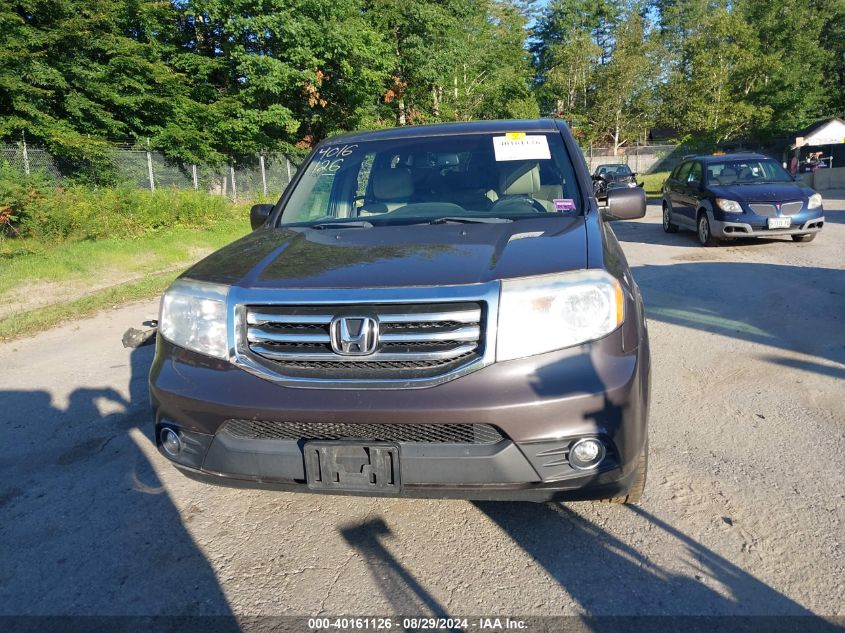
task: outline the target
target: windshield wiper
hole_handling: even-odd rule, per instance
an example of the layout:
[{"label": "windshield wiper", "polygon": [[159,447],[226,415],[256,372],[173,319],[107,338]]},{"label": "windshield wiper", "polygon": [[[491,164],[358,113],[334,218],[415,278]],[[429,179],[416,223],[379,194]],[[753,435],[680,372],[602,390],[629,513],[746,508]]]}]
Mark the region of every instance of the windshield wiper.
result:
[{"label": "windshield wiper", "polygon": [[317,230],[330,229],[362,228],[371,228],[374,226],[371,222],[362,220],[363,221],[332,222],[321,223],[312,225],[306,225],[305,228],[309,228]]},{"label": "windshield wiper", "polygon": [[445,217],[437,218],[426,223],[433,225],[439,224],[456,223],[471,224],[476,223],[483,224],[510,223],[514,221],[512,219],[496,217]]}]

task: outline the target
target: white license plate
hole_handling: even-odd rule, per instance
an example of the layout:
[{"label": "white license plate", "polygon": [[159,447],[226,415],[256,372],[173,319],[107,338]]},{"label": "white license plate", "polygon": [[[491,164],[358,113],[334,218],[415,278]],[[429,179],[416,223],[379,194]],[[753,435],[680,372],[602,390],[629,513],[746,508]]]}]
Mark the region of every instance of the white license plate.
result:
[{"label": "white license plate", "polygon": [[768,229],[774,229],[789,228],[791,224],[791,218],[787,217],[778,217],[774,218],[768,218]]}]

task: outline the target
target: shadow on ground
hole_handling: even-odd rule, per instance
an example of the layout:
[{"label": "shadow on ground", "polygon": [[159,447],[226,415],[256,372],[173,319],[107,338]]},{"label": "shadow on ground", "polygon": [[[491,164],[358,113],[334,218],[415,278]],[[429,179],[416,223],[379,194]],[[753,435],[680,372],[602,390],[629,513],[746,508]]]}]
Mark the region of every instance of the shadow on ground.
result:
[{"label": "shadow on ground", "polygon": [[796,352],[841,365],[845,364],[845,271],[834,269],[740,262],[690,262],[667,266],[645,265],[633,268],[632,272],[642,290],[648,318],[768,346],[774,349],[765,359],[771,362],[839,378],[845,378],[845,369],[810,359],[796,359],[776,353],[778,349]]},{"label": "shadow on ground", "polygon": [[[594,523],[564,505],[555,503],[475,502],[476,507],[489,518],[566,592],[590,616],[614,615],[661,616],[813,616],[805,608],[695,540],[640,507],[618,507],[618,512],[629,512],[632,529],[665,543],[672,552],[680,544],[689,574],[680,574],[668,570]],[[467,614],[449,613],[383,544],[393,535],[380,518],[341,529],[342,535],[366,562],[380,590],[397,613],[445,617]],[[840,627],[812,617],[787,623],[785,628],[770,625],[765,630],[843,631]],[[588,620],[586,629],[604,630],[602,621],[596,621],[597,629]],[[630,630],[647,630],[629,621]],[[489,613],[500,613],[496,605],[490,604]],[[495,573],[507,575],[507,569],[498,569]]]},{"label": "shadow on ground", "polygon": [[358,551],[367,565],[381,592],[391,605],[395,613],[408,615],[425,613],[438,617],[447,617],[446,610],[423,586],[384,546],[383,541],[392,537],[392,532],[380,517],[360,524],[341,529],[342,536],[354,549]]},{"label": "shadow on ground", "polygon": [[639,532],[666,543],[673,550],[678,540],[682,546],[690,572],[687,576],[670,572],[602,528],[564,505],[554,503],[548,504],[476,502],[476,506],[489,517],[548,573],[584,610],[593,615],[611,614],[654,615],[737,615],[761,614],[810,615],[804,608],[688,536],[641,508],[630,506],[617,510],[631,513],[630,520]]},{"label": "shadow on ground", "polygon": [[[141,443],[153,443],[147,380],[154,350],[151,345],[132,351],[129,400],[113,389],[80,388],[71,393],[66,407],[54,404],[46,391],[2,391],[0,397],[0,536],[4,544],[0,577],[0,615],[230,615],[230,609],[213,570],[183,525],[182,518],[140,448]],[[235,620],[218,621],[216,630],[239,630]]]}]

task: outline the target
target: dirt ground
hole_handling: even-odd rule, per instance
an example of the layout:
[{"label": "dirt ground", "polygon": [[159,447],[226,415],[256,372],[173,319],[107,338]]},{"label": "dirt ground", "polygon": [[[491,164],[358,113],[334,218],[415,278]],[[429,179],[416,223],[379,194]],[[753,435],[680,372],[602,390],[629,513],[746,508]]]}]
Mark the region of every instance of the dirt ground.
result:
[{"label": "dirt ground", "polygon": [[664,234],[656,204],[644,220],[613,225],[647,301],[653,358],[653,399],[650,430],[651,464],[644,502],[637,508],[588,503],[539,504],[371,499],[298,495],[208,487],[180,476],[153,448],[146,382],[153,349],[124,350],[122,332],[156,314],[155,301],[131,305],[0,347],[0,614],[192,615],[355,614],[543,615],[572,614],[845,615],[845,201],[845,196],[826,202],[827,226],[815,242],[797,245],[787,238],[703,249],[692,233]]}]

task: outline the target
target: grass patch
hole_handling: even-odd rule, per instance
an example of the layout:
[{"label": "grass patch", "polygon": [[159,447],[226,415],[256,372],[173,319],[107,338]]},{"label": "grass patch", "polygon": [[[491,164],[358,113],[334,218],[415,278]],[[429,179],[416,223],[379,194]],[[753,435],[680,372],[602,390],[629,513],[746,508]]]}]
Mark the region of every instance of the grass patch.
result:
[{"label": "grass patch", "polygon": [[15,238],[31,239],[38,243],[49,244],[64,241],[102,240],[136,238],[177,228],[209,228],[230,215],[234,207],[225,197],[196,191],[165,188],[152,192],[125,185],[112,188],[94,188],[81,185],[58,186],[36,175],[23,177],[0,166],[0,208],[6,221],[0,228],[0,234]]},{"label": "grass patch", "polygon": [[640,181],[643,182],[643,187],[648,197],[660,197],[662,194],[662,186],[664,182],[669,175],[670,171],[662,171],[648,174],[638,175]]},{"label": "grass patch", "polygon": [[19,306],[17,310],[0,315],[0,339],[11,339],[41,331],[66,320],[90,315],[102,308],[157,295],[184,269],[204,255],[246,234],[249,228],[244,217],[237,220],[231,219],[204,230],[177,229],[133,240],[110,240],[61,243],[51,247],[39,243],[12,245],[17,252],[11,255],[7,242],[0,247],[0,303]]},{"label": "grass patch", "polygon": [[162,291],[179,272],[205,255],[249,232],[248,203],[232,204],[224,197],[201,192],[163,189],[154,193],[122,187],[101,189],[80,186],[60,187],[38,178],[12,178],[0,167],[0,208],[6,221],[0,228],[0,339],[10,339],[46,329],[64,320],[90,315],[101,308],[152,296]]},{"label": "grass patch", "polygon": [[181,265],[186,265],[200,258],[202,254],[218,248],[249,232],[245,212],[242,217],[223,220],[211,227],[202,230],[182,228],[170,230],[133,239],[116,239],[90,240],[50,244],[31,239],[5,240],[0,244],[0,301],[7,300],[10,292],[35,282],[69,284],[75,283],[93,285],[100,283],[118,282],[134,276],[153,274]]},{"label": "grass patch", "polygon": [[160,294],[179,273],[169,272],[163,274],[155,275],[136,281],[111,287],[70,301],[33,310],[9,315],[0,319],[0,340],[9,340],[37,333],[65,321],[89,316],[104,308],[116,306],[129,301],[149,298]]}]

